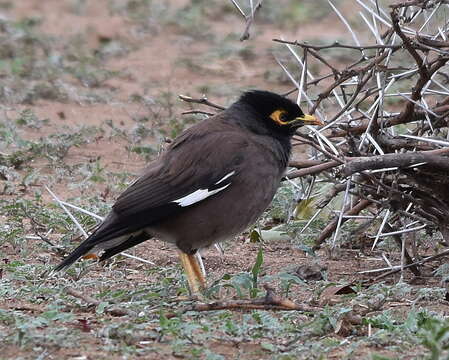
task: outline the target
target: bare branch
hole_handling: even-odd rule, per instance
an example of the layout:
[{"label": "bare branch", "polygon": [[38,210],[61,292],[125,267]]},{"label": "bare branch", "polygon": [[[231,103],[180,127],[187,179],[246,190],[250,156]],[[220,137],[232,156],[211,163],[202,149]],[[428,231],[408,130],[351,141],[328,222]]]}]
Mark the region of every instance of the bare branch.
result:
[{"label": "bare branch", "polygon": [[[315,241],[315,245],[314,245],[313,249],[316,250],[320,248],[322,243],[329,237],[330,237],[337,227],[338,223],[338,219],[335,220],[328,224],[323,230]],[[345,216],[352,215],[356,215],[366,208],[371,205],[371,201],[366,199],[361,200],[353,207],[344,212],[341,222],[345,222],[349,219]]]},{"label": "bare branch", "polygon": [[363,50],[376,49],[392,49],[397,50],[402,47],[399,45],[354,45],[340,44],[339,42],[335,42],[331,44],[327,45],[315,45],[309,44],[305,42],[291,41],[284,40],[275,38],[273,41],[281,43],[288,44],[305,48],[317,50],[333,49],[338,48],[358,50],[358,51],[363,52]]},{"label": "bare branch", "polygon": [[198,312],[224,310],[257,310],[255,309],[264,310],[287,311],[313,311],[319,309],[310,306],[297,304],[288,299],[282,298],[274,293],[274,290],[265,284],[266,295],[262,298],[247,300],[240,300],[218,301],[206,304],[196,304],[180,309],[180,311],[176,313],[170,313],[165,315],[168,319],[190,311]]},{"label": "bare branch", "polygon": [[193,98],[188,96],[182,95],[178,95],[179,98],[184,101],[190,103],[196,103],[201,104],[212,107],[216,109],[223,110],[225,110],[225,107],[222,106],[211,102],[208,99],[204,94],[203,97],[199,98]]},{"label": "bare branch", "polygon": [[[67,294],[80,299],[87,303],[90,306],[92,306],[97,307],[101,302],[92,297],[88,295],[83,294],[80,292],[71,287],[67,287],[65,290]],[[114,306],[110,308],[106,307],[105,312],[110,314],[114,316],[131,316],[136,315],[132,311]]]},{"label": "bare branch", "polygon": [[424,152],[412,152],[400,154],[387,154],[380,156],[376,156],[361,158],[351,161],[345,166],[344,171],[345,176],[349,176],[355,173],[369,169],[369,170],[386,168],[397,167],[402,168],[411,166],[420,163],[425,163],[429,166],[433,166],[444,171],[449,171],[449,158],[446,156],[449,152],[449,148],[444,149]]}]

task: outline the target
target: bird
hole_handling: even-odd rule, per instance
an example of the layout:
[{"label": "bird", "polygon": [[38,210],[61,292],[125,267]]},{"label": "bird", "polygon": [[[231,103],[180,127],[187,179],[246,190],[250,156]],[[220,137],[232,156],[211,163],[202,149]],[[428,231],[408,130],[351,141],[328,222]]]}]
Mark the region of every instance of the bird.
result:
[{"label": "bird", "polygon": [[286,172],[292,147],[291,140],[297,129],[304,125],[325,125],[313,115],[305,115],[298,105],[284,96],[264,90],[250,90],[242,93],[238,100],[224,110],[192,126],[179,135],[158,158],[148,164],[142,175],[129,186],[117,199],[108,215],[79,246],[74,249],[54,270],[59,271],[65,269],[82,257],[97,256],[102,261],[154,237],[176,245],[187,278],[190,294],[199,294],[206,288],[206,281],[195,255],[198,250],[237,236],[253,224],[270,204]]}]

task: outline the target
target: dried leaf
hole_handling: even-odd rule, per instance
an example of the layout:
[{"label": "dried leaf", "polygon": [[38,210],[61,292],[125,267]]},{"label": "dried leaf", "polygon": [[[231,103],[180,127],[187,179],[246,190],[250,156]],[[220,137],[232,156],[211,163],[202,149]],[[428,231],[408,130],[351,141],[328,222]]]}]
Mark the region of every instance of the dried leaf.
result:
[{"label": "dried leaf", "polygon": [[326,267],[321,266],[317,264],[303,264],[305,265],[301,265],[297,268],[296,273],[301,280],[315,281],[322,280],[323,276],[322,271],[326,270]]},{"label": "dried leaf", "polygon": [[351,294],[355,294],[356,292],[351,288],[352,284],[348,284],[344,285],[340,285],[330,286],[325,289],[321,294],[319,302],[321,306],[336,304],[342,300],[336,295]]}]

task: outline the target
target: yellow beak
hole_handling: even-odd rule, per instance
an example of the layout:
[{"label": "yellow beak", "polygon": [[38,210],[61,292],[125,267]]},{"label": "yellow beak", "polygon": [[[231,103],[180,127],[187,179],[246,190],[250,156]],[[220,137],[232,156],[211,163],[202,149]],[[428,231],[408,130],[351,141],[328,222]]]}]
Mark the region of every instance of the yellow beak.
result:
[{"label": "yellow beak", "polygon": [[324,126],[325,124],[325,123],[315,117],[316,116],[306,114],[302,116],[295,118],[292,122],[292,123],[296,122],[301,123],[303,123],[307,125],[315,125]]}]

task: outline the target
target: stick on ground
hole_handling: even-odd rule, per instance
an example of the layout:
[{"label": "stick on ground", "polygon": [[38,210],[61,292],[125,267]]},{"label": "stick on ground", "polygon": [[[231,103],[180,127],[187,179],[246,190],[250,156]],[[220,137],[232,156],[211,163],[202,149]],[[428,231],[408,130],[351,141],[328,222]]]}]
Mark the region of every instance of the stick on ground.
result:
[{"label": "stick on ground", "polygon": [[[67,287],[65,290],[67,294],[80,299],[86,302],[88,305],[96,307],[100,304],[100,301],[99,301],[92,297],[88,295],[86,295],[78,291],[71,287]],[[115,307],[107,308],[106,307],[105,312],[111,315],[116,316],[130,316],[135,315],[132,311],[114,306]]]},{"label": "stick on ground", "polygon": [[264,297],[250,300],[238,300],[218,301],[210,303],[203,303],[195,304],[180,309],[180,311],[176,313],[169,313],[165,315],[168,319],[190,311],[198,312],[224,310],[256,310],[297,311],[310,312],[320,310],[319,308],[315,308],[307,305],[300,305],[288,299],[280,297],[273,292],[275,290],[265,284],[266,295]]}]

